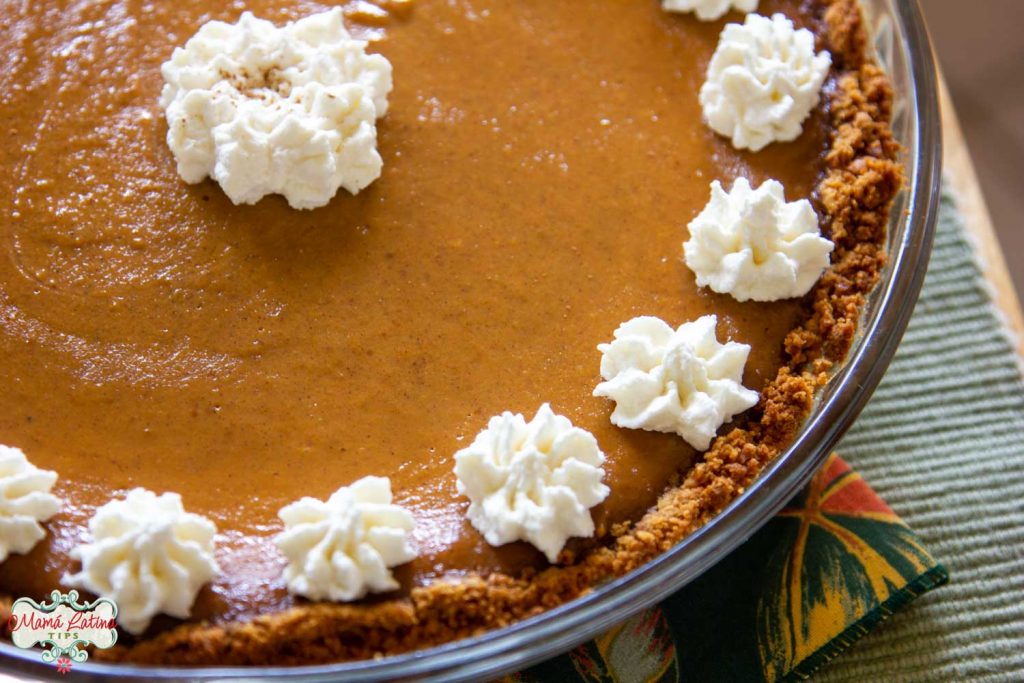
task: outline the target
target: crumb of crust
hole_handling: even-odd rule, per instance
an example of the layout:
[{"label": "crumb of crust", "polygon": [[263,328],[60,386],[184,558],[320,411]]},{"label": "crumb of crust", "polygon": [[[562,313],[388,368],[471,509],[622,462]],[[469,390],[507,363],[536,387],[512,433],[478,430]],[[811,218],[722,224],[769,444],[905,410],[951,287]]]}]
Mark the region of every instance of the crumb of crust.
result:
[{"label": "crumb of crust", "polygon": [[13,598],[9,595],[0,595],[0,620],[2,620],[4,637],[10,637],[11,633],[11,629],[10,618],[12,614]]},{"label": "crumb of crust", "polygon": [[808,297],[805,323],[788,334],[783,347],[789,361],[764,391],[758,408],[759,418],[716,439],[709,451],[684,476],[677,487],[666,490],[653,509],[637,522],[613,526],[607,545],[598,546],[581,557],[565,556],[576,564],[552,567],[520,578],[497,574],[414,589],[408,598],[371,606],[314,604],[228,626],[188,624],[137,644],[94,653],[94,659],[182,665],[223,664],[306,664],[377,657],[432,646],[504,626],[586,594],[594,586],[639,567],[709,521],[749,486],[764,467],[790,442],[811,410],[814,394],[851,348],[864,298],[878,280],[886,259],[884,248],[889,205],[903,180],[888,122],[892,104],[891,85],[881,70],[866,59],[866,35],[856,0],[825,0],[826,41],[838,76],[826,94],[828,114],[836,131],[825,158],[825,174],[816,191],[820,210],[829,218],[825,230],[836,244],[832,266]]}]

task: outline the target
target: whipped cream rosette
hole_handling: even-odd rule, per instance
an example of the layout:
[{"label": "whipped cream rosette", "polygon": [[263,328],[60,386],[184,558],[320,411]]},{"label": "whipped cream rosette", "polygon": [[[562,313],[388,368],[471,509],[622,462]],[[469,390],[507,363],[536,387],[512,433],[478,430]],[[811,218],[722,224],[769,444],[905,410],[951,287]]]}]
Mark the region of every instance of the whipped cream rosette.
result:
[{"label": "whipped cream rosette", "polygon": [[118,607],[118,625],[133,634],[141,634],[159,612],[178,618],[188,618],[199,590],[220,572],[214,557],[215,524],[205,517],[185,511],[180,495],[172,493],[157,494],[138,487],[128,492],[124,499],[114,500],[98,508],[88,525],[92,540],[73,549],[70,556],[81,561],[81,570],[74,574],[65,574],[62,583],[114,600]]},{"label": "whipped cream rosette", "polygon": [[662,0],[662,8],[668,11],[685,13],[692,12],[700,21],[713,21],[719,19],[732,9],[743,12],[752,12],[756,10],[758,5],[758,0]]},{"label": "whipped cream rosette", "polygon": [[415,524],[412,515],[400,506],[392,504],[390,481],[387,477],[363,477],[349,486],[340,488],[324,502],[307,496],[281,509],[279,515],[285,524],[285,530],[274,539],[288,560],[284,576],[289,592],[314,600],[355,601],[371,592],[385,592],[399,588],[389,568],[411,561],[417,556],[409,542],[409,533]]},{"label": "whipped cream rosette", "polygon": [[710,200],[702,212],[689,223],[690,238],[683,245],[686,265],[695,273],[697,284],[721,293],[728,293],[739,301],[769,301],[802,296],[812,288],[829,264],[834,244],[821,236],[816,213],[808,200],[785,201],[783,185],[770,179],[754,190],[745,178],[738,178],[727,193],[717,180],[712,182]]},{"label": "whipped cream rosette", "polygon": [[554,563],[569,537],[591,537],[595,531],[590,509],[608,497],[609,488],[603,484],[605,458],[592,434],[573,425],[567,417],[556,415],[545,402],[529,423],[521,414],[504,413],[491,419],[470,445],[455,454],[458,492],[469,497],[468,519],[492,546],[519,540],[529,541]]},{"label": "whipped cream rosette", "polygon": [[344,25],[340,7],[279,27],[245,12],[235,25],[217,21],[207,23],[161,67],[165,83],[161,98],[168,125],[167,141],[177,161],[178,172],[186,182],[196,183],[208,176],[218,182],[234,204],[253,204],[268,194],[281,193],[293,208],[308,209],[325,205],[341,187],[355,194],[381,175],[382,160],[377,150],[376,120],[387,112],[387,96],[392,86],[390,63],[382,55],[366,54],[366,42],[351,37]]},{"label": "whipped cream rosette", "polygon": [[807,29],[796,29],[791,21],[782,14],[775,14],[771,18],[749,13],[743,24],[728,24],[721,33],[718,45],[709,63],[706,79],[698,94],[706,121],[714,131],[730,139],[735,148],[757,151],[774,142],[792,141],[800,135],[804,121],[819,101],[820,91],[831,65],[831,56],[825,51],[815,53],[815,36]]},{"label": "whipped cream rosette", "polygon": [[721,425],[757,403],[759,394],[742,386],[742,374],[750,349],[748,345],[732,342],[721,344],[716,337],[717,316],[708,315],[682,325],[676,331],[658,317],[641,316],[622,324],[614,331],[614,341],[597,346],[602,353],[601,374],[605,381],[597,385],[593,395],[610,398],[617,403],[610,420],[617,426],[678,434],[695,449],[706,450]]},{"label": "whipped cream rosette", "polygon": [[58,478],[55,472],[39,469],[29,462],[23,452],[16,448],[0,445],[0,562],[6,560],[10,553],[26,554],[47,534],[41,525],[62,509],[62,500],[50,492]]}]

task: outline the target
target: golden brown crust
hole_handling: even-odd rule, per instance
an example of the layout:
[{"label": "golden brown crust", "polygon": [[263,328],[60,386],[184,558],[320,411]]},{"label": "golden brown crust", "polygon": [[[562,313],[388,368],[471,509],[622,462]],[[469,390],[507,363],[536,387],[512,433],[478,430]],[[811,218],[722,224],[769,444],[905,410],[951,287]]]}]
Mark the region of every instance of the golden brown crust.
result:
[{"label": "golden brown crust", "polygon": [[231,625],[188,624],[137,644],[94,653],[96,659],[164,664],[308,664],[366,658],[431,646],[507,625],[583,595],[594,586],[639,567],[706,523],[746,489],[768,462],[790,443],[811,410],[815,391],[827,380],[828,370],[845,357],[852,344],[865,297],[877,281],[885,261],[884,242],[889,207],[903,180],[889,126],[892,92],[888,79],[866,55],[866,35],[856,0],[825,0],[825,45],[833,55],[835,77],[825,96],[833,131],[816,197],[829,236],[836,244],[832,265],[809,296],[806,321],[786,337],[787,364],[764,390],[756,413],[748,425],[721,436],[679,485],[662,494],[655,508],[635,524],[615,527],[608,545],[594,549],[568,566],[559,566],[516,578],[499,574],[414,589],[408,599],[368,605],[313,604]]}]

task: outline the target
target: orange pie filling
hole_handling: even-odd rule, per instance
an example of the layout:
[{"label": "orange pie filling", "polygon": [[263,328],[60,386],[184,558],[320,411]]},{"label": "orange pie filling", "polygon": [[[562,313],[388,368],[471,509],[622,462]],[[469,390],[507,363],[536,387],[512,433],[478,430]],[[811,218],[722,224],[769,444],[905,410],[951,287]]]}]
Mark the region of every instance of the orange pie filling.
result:
[{"label": "orange pie filling", "polygon": [[[200,591],[187,624],[160,616],[139,645],[132,640],[98,656],[172,662],[305,663],[401,651],[499,626],[565,600],[654,556],[726,505],[794,435],[826,370],[848,350],[864,295],[878,276],[887,206],[900,180],[887,127],[889,85],[866,56],[856,3],[845,1],[761,0],[759,14],[782,12],[832,52],[833,66],[821,99],[796,141],[740,152],[704,123],[697,95],[726,18],[711,23],[663,11],[655,0],[550,2],[499,0],[379,2],[380,14],[348,8],[347,25],[394,65],[395,82],[386,116],[376,122],[382,175],[355,196],[342,190],[323,208],[297,212],[279,195],[236,206],[213,181],[187,185],[177,174],[159,101],[162,62],[208,19],[237,20],[238,9],[200,1],[150,4],[143,10],[121,1],[17,4],[1,1],[7,29],[0,33],[0,117],[9,136],[0,154],[0,443],[19,448],[40,468],[57,471],[62,510],[45,524],[46,539],[0,564],[0,589],[12,596],[44,597],[79,566],[69,553],[88,538],[87,523],[98,507],[136,487],[181,493],[185,508],[216,523],[218,576]],[[527,542],[491,546],[466,519],[468,500],[457,492],[452,457],[504,410],[532,417],[543,403],[594,435],[603,453],[607,498],[591,510],[596,537],[571,540],[558,568]],[[625,320],[649,314],[676,326],[709,314],[718,316],[718,337],[751,346],[742,384],[762,395],[703,455],[675,435],[614,427],[611,401],[591,394],[601,379],[598,346]],[[698,287],[682,259],[688,224],[708,202],[709,182],[780,180],[789,199],[812,198],[825,235],[837,243],[832,266],[809,296],[775,302],[743,302]],[[401,589],[352,605],[314,604],[288,593],[282,575],[286,561],[272,539],[283,530],[278,510],[306,495],[325,500],[338,488],[370,475],[389,476],[395,502],[413,514],[415,559],[393,569]],[[327,9],[317,2],[251,1],[244,8],[278,24]]]}]

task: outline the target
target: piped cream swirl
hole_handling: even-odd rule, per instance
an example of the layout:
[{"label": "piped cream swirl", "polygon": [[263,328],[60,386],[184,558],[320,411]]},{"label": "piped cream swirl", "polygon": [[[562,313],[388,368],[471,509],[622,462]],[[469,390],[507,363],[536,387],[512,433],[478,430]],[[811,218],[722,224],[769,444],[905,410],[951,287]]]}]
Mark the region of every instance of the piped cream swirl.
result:
[{"label": "piped cream swirl", "polygon": [[816,213],[807,199],[786,203],[783,185],[774,180],[767,180],[755,190],[745,178],[737,178],[728,193],[717,180],[712,182],[710,200],[701,213],[689,224],[690,238],[683,245],[686,265],[695,273],[698,286],[707,286],[716,292],[729,294],[739,301],[769,301],[802,296],[808,292],[829,265],[834,244],[821,236]]},{"label": "piped cream swirl", "polygon": [[590,509],[608,497],[609,489],[602,481],[604,457],[592,433],[572,425],[568,418],[554,413],[548,404],[543,404],[533,419],[527,422],[523,415],[507,412],[491,418],[486,428],[477,435],[472,443],[455,455],[458,492],[470,498],[468,519],[491,545],[500,545],[524,539],[543,552],[550,562],[555,562],[569,537],[591,537],[595,531]]},{"label": "piped cream swirl", "polygon": [[100,507],[87,524],[93,540],[72,549],[70,557],[82,561],[79,573],[63,575],[62,583],[112,599],[118,606],[118,625],[133,634],[141,634],[159,612],[183,619],[188,617],[199,590],[220,572],[214,557],[215,524],[205,517],[185,511],[180,495],[173,493],[158,495],[146,489],[137,488],[128,492],[124,499],[114,500]]},{"label": "piped cream swirl", "polygon": [[417,556],[409,542],[409,532],[413,529],[414,519],[408,511],[392,502],[390,480],[385,477],[365,477],[348,486],[339,488],[326,501],[305,497],[281,509],[279,515],[286,529],[274,539],[288,560],[284,575],[289,592],[314,600],[355,601],[370,592],[387,592],[400,587],[389,568],[411,561]]},{"label": "piped cream swirl", "polygon": [[391,66],[384,56],[366,53],[366,42],[354,39],[344,26],[340,7],[313,15],[279,28],[246,12],[235,25],[213,20],[205,25],[161,67],[165,81],[161,99],[168,123],[167,141],[177,161],[178,172],[187,183],[196,183],[208,176],[216,180],[235,204],[254,203],[267,194],[281,193],[293,208],[308,209],[325,205],[341,187],[355,194],[381,175],[382,161],[377,148],[376,119],[387,112],[387,96],[392,87]]},{"label": "piped cream swirl", "polygon": [[678,434],[697,450],[706,450],[721,425],[757,403],[759,394],[742,386],[742,374],[750,349],[748,345],[733,342],[719,343],[716,336],[717,316],[708,315],[682,325],[676,331],[658,317],[641,316],[622,324],[615,330],[613,342],[597,346],[602,353],[601,374],[605,381],[597,385],[593,395],[609,398],[617,402],[610,421],[617,426]]},{"label": "piped cream swirl", "polygon": [[662,0],[662,8],[668,11],[684,13],[691,12],[701,21],[713,21],[719,19],[732,9],[747,13],[755,11],[758,5],[758,0]]},{"label": "piped cream swirl", "polygon": [[29,462],[23,452],[16,448],[0,445],[0,562],[5,561],[10,553],[26,554],[47,534],[41,525],[62,509],[62,500],[50,492],[57,480],[56,472],[39,469]]},{"label": "piped cream swirl", "polygon": [[757,151],[772,142],[792,141],[800,135],[804,121],[819,101],[820,91],[829,70],[831,58],[828,52],[815,53],[814,35],[806,29],[795,29],[791,21],[781,14],[775,14],[771,18],[749,13],[743,24],[726,24],[709,64],[706,79],[700,90],[699,97],[706,121],[715,132],[730,138],[735,148]]}]

